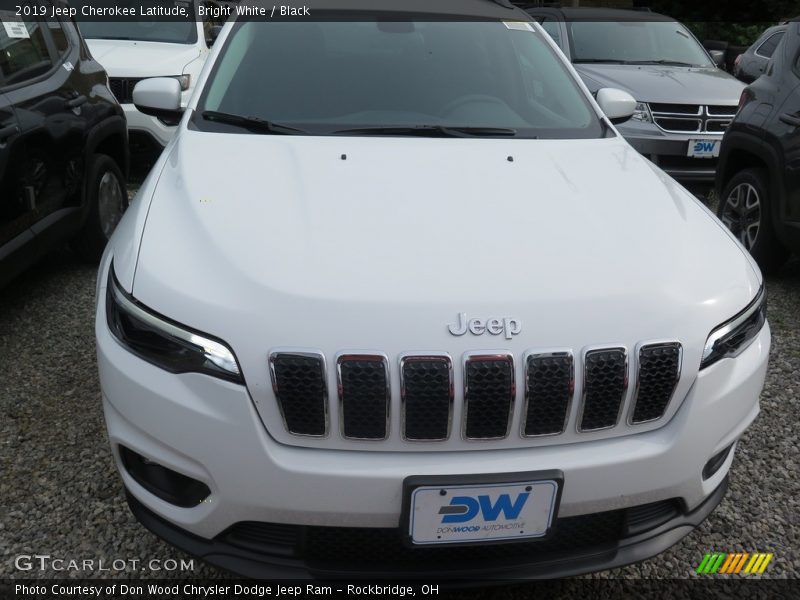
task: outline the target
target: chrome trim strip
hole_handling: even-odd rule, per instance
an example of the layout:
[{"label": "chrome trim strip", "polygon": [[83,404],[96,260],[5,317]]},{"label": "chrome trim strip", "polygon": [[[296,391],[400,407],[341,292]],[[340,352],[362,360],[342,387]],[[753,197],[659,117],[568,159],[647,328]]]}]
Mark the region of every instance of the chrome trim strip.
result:
[{"label": "chrome trim strip", "polygon": [[[318,439],[324,439],[329,437],[330,429],[329,417],[327,371],[327,367],[325,357],[321,351],[313,350],[299,350],[287,348],[276,348],[271,351],[269,355],[269,365],[272,387],[285,428],[287,432],[294,436]],[[317,435],[296,433],[290,430],[288,424],[284,410],[277,383],[277,376],[275,370],[275,359],[280,356],[293,356],[307,358],[314,358],[319,359],[322,372],[324,421],[325,425],[324,435]]]},{"label": "chrome trim strip", "polygon": [[[531,439],[561,435],[566,431],[569,421],[574,400],[575,386],[575,361],[573,353],[571,349],[557,349],[550,351],[529,351],[525,353],[523,357],[524,379],[523,383],[524,389],[524,402],[520,420],[520,436],[524,439]],[[565,416],[561,431],[552,433],[529,435],[525,433],[529,404],[531,400],[528,393],[529,389],[528,383],[529,379],[529,365],[530,359],[541,358],[548,358],[551,357],[568,357],[571,363],[570,370],[570,395],[565,412]]]},{"label": "chrome trim strip", "polygon": [[[513,355],[510,353],[502,351],[493,352],[477,351],[464,353],[462,361],[462,369],[464,396],[464,406],[462,418],[461,429],[462,439],[469,441],[488,441],[505,439],[509,436],[514,415],[515,402],[516,396],[516,376]],[[508,415],[508,420],[505,435],[497,437],[491,437],[471,438],[467,436],[467,424],[469,416],[469,395],[468,364],[475,361],[507,362],[510,364],[511,382],[511,394]]]},{"label": "chrome trim strip", "polygon": [[[447,441],[451,436],[454,410],[454,377],[452,360],[449,354],[443,352],[441,353],[405,353],[400,356],[399,364],[400,370],[401,414],[401,435],[403,440],[411,442],[438,442]],[[447,432],[445,438],[411,438],[406,436],[406,397],[405,376],[404,369],[406,364],[414,362],[443,362],[447,365],[449,380],[449,394],[448,415]]]},{"label": "chrome trim strip", "polygon": [[[674,398],[675,393],[682,374],[683,358],[683,348],[681,343],[675,340],[659,340],[638,343],[636,348],[635,357],[636,361],[634,371],[635,382],[633,396],[628,411],[626,422],[628,426],[637,426],[642,425],[660,420],[666,413]],[[664,411],[660,417],[641,421],[633,421],[633,417],[638,399],[640,389],[641,369],[641,354],[643,350],[652,348],[677,346],[678,350],[678,366],[674,384],[670,397],[665,406]]]},{"label": "chrome trim strip", "polygon": [[235,370],[223,367],[218,363],[214,362],[219,368],[233,375],[243,378],[242,370],[232,350],[225,344],[176,325],[151,313],[143,308],[133,300],[121,289],[114,273],[112,263],[109,279],[107,286],[110,290],[119,308],[150,326],[161,331],[166,334],[203,349],[206,354],[219,357],[235,366]]},{"label": "chrome trim strip", "polygon": [[[627,393],[629,385],[629,354],[626,346],[622,344],[617,345],[612,345],[592,346],[584,348],[582,354],[583,366],[583,386],[582,390],[580,408],[576,423],[576,431],[579,433],[587,433],[608,430],[618,426],[627,398]],[[600,428],[584,429],[581,426],[587,395],[587,356],[592,353],[602,351],[614,351],[619,349],[624,353],[625,359],[624,364],[625,374],[625,378],[617,415],[614,424]]]},{"label": "chrome trim strip", "polygon": [[[372,442],[386,441],[390,436],[391,390],[389,367],[388,369],[388,356],[381,353],[339,353],[336,357],[337,389],[339,408],[339,418],[340,432],[343,439]],[[342,372],[342,363],[350,361],[359,361],[382,362],[385,374],[386,390],[386,411],[385,434],[383,438],[362,438],[346,436],[345,433],[343,395]]]},{"label": "chrome trim strip", "polygon": [[[763,283],[755,298],[737,315],[727,322],[714,329],[709,335],[705,344],[701,358],[701,369],[703,368],[702,363],[711,355],[714,346],[719,339],[727,335],[745,322],[755,314],[761,308],[765,295],[765,289]],[[739,350],[736,354],[732,355],[734,357],[743,351],[750,344],[748,344]]]}]

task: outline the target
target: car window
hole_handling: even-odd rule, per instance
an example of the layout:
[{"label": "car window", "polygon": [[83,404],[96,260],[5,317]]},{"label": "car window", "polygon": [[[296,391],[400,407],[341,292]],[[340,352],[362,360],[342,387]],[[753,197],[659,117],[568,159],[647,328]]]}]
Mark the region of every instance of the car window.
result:
[{"label": "car window", "polygon": [[17,17],[10,11],[0,11],[0,58],[0,70],[4,76],[4,85],[14,85],[39,76],[49,71],[52,66],[52,62],[46,45],[41,23],[37,21],[24,21]]},{"label": "car window", "polygon": [[69,41],[62,24],[57,20],[49,17],[46,22],[52,39],[57,52],[61,57],[69,51]]},{"label": "car window", "polygon": [[682,63],[693,66],[713,66],[705,50],[684,26],[676,22],[651,22],[647,21],[603,22],[576,21],[568,24],[572,34],[573,52],[573,62],[611,62],[653,64],[668,62]]},{"label": "car window", "polygon": [[601,122],[563,63],[542,36],[525,23],[477,22],[264,22],[239,22],[229,37],[201,100],[201,109],[252,116],[275,122],[303,124],[303,130],[326,133],[349,128],[431,125],[467,127],[514,128],[520,137],[600,137],[604,132]]},{"label": "car window", "polygon": [[[122,40],[194,45],[198,40],[198,28],[193,16],[185,20],[142,20],[110,21],[94,20],[90,17],[82,17],[82,7],[97,4],[91,0],[71,0],[70,5],[76,8],[80,31],[85,39]],[[164,0],[142,0],[136,3],[140,11],[163,8],[165,4]]]},{"label": "car window", "polygon": [[762,43],[755,51],[756,54],[765,58],[771,58],[774,52],[784,35],[785,31],[781,31],[775,33]]},{"label": "car window", "polygon": [[540,23],[543,28],[548,34],[554,40],[557,45],[561,46],[561,37],[559,23],[552,19],[544,18]]}]

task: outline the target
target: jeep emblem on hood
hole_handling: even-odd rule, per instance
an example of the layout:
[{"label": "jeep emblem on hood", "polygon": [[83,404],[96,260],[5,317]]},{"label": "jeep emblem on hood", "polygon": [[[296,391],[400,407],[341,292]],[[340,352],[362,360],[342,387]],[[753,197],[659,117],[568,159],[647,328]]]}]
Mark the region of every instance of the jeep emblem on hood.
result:
[{"label": "jeep emblem on hood", "polygon": [[522,324],[519,319],[507,317],[492,317],[486,320],[476,319],[467,319],[467,313],[459,313],[457,323],[449,325],[448,329],[451,334],[455,336],[460,336],[465,335],[468,331],[474,335],[482,335],[487,332],[493,335],[497,335],[504,334],[506,339],[510,339],[521,332]]}]

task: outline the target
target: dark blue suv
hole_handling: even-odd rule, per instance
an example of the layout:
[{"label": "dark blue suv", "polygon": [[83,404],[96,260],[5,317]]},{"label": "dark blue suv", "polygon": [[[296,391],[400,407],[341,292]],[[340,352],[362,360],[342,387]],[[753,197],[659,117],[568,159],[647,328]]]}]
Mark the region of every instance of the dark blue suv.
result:
[{"label": "dark blue suv", "polygon": [[791,252],[800,253],[800,17],[789,23],[783,39],[775,50],[764,74],[744,90],[736,117],[723,138],[716,184],[719,203],[718,216],[752,254],[763,270],[770,271],[780,267]]}]

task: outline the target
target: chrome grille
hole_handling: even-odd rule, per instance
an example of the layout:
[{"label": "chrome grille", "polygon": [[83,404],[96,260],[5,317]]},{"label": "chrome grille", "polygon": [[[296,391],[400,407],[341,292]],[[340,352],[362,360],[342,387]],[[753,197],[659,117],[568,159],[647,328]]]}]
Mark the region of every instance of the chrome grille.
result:
[{"label": "chrome grille", "polygon": [[681,345],[676,343],[645,345],[639,351],[639,376],[633,412],[631,418],[631,423],[642,423],[656,420],[662,417],[672,397],[680,377],[681,363]]},{"label": "chrome grille", "polygon": [[359,440],[382,440],[387,438],[388,432],[389,406],[388,365],[386,357],[379,355],[345,355],[339,357],[337,361],[338,381],[342,434],[345,438]]},{"label": "chrome grille", "polygon": [[627,388],[627,354],[625,348],[612,348],[591,350],[586,353],[584,359],[584,387],[581,418],[579,427],[581,431],[593,431],[610,428],[617,424]]},{"label": "chrome grille", "polygon": [[[330,401],[338,399],[338,435],[347,440],[380,441],[397,435],[409,442],[442,442],[457,437],[467,440],[503,440],[511,435],[511,424],[518,420],[514,436],[525,438],[563,435],[568,429],[579,434],[626,426],[633,427],[664,418],[673,400],[681,375],[682,346],[676,341],[641,343],[630,366],[627,351],[623,346],[593,347],[576,356],[571,350],[527,351],[519,362],[509,353],[466,353],[459,372],[448,354],[401,354],[393,370],[388,356],[381,354],[342,353],[336,359],[336,389],[328,394],[325,356],[320,351],[273,351],[269,359],[274,393],[287,431],[295,435],[317,437],[337,435],[337,428],[329,428]],[[390,405],[394,377],[399,382],[400,414],[399,433],[393,433]],[[521,370],[521,410],[516,411],[516,368]],[[628,421],[619,420],[624,408]],[[628,394],[629,376],[633,392]]]},{"label": "chrome grille", "polygon": [[515,396],[514,365],[513,358],[505,353],[495,355],[471,355],[465,359],[465,409],[464,438],[478,440],[502,439],[508,436]]},{"label": "chrome grille", "polygon": [[452,364],[449,356],[409,356],[401,359],[400,369],[401,379],[401,395],[403,406],[403,435],[406,440],[415,441],[442,441],[447,439],[450,434],[454,393],[453,384]]},{"label": "chrome grille", "polygon": [[723,134],[735,116],[737,108],[736,106],[695,105],[677,104],[651,103],[650,110],[655,124],[664,131],[670,133],[696,133]]},{"label": "chrome grille", "polygon": [[574,362],[571,352],[540,353],[528,356],[526,362],[526,404],[524,418],[523,436],[528,437],[561,434],[565,429],[570,403],[574,390]]},{"label": "chrome grille", "polygon": [[270,367],[273,389],[281,411],[287,430],[294,434],[321,437],[326,435],[328,427],[327,404],[327,390],[325,380],[324,358],[321,354],[284,352],[270,354]]}]

